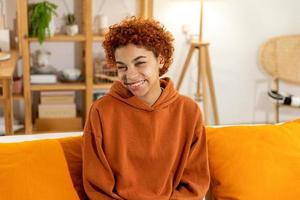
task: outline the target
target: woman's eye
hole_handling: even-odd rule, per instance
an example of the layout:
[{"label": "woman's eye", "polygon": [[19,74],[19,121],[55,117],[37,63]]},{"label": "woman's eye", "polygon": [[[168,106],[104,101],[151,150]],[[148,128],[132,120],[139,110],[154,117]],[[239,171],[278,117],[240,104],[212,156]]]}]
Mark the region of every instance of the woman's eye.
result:
[{"label": "woman's eye", "polygon": [[120,71],[125,71],[127,67],[125,66],[117,66],[117,69]]},{"label": "woman's eye", "polygon": [[136,65],[139,66],[145,64],[147,62],[137,62]]}]

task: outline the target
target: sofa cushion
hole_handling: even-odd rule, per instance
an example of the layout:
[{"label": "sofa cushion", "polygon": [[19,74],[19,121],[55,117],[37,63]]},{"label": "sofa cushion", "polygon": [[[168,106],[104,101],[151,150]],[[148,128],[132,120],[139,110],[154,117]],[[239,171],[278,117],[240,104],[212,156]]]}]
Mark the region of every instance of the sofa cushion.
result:
[{"label": "sofa cushion", "polygon": [[242,200],[248,200],[261,199],[265,200],[288,199],[299,199],[300,195],[300,120],[293,121],[275,125],[232,126],[226,127],[207,128],[209,162],[211,174],[212,194],[215,200],[223,200],[227,199]]},{"label": "sofa cushion", "polygon": [[15,200],[41,200],[39,199],[48,200],[79,200],[78,196],[72,184],[72,182],[62,148],[59,142],[55,140],[41,140],[36,141],[13,143],[0,143],[0,181],[1,185],[0,190],[0,199]]},{"label": "sofa cushion", "polygon": [[78,136],[74,137],[69,137],[56,139],[59,141],[64,152],[67,163],[74,187],[75,188],[80,199],[88,199],[88,198],[84,190],[82,178],[82,151],[81,146],[82,140],[82,136]]}]

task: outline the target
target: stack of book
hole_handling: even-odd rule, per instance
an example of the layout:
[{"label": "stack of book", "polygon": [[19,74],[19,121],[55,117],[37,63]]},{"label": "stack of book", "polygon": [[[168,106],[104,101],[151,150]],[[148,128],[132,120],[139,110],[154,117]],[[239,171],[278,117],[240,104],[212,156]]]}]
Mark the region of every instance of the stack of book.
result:
[{"label": "stack of book", "polygon": [[40,103],[38,106],[38,118],[36,121],[36,126],[38,131],[55,131],[59,130],[68,131],[74,131],[82,129],[82,119],[76,116],[75,92],[76,91],[44,91],[46,92],[41,92],[40,97]]},{"label": "stack of book", "polygon": [[40,97],[40,102],[41,102],[38,106],[39,119],[40,118],[63,118],[76,117],[76,112],[75,95],[75,91],[60,91],[50,92],[46,91],[48,92],[41,92]]}]

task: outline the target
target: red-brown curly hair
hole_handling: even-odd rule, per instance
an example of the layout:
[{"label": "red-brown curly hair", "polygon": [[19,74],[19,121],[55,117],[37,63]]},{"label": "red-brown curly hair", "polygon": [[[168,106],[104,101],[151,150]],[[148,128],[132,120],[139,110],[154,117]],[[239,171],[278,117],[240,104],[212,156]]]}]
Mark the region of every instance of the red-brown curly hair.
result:
[{"label": "red-brown curly hair", "polygon": [[128,44],[132,44],[143,47],[147,49],[152,51],[157,58],[160,54],[164,60],[164,64],[159,72],[159,76],[161,76],[167,72],[173,60],[173,54],[174,50],[173,43],[174,40],[172,34],[168,31],[165,28],[161,23],[153,19],[145,19],[138,17],[131,17],[125,19],[119,23],[114,25],[110,26],[107,34],[105,34],[105,38],[102,45],[105,51],[106,55],[107,64],[112,67],[116,66],[114,53],[117,48],[125,46]]}]

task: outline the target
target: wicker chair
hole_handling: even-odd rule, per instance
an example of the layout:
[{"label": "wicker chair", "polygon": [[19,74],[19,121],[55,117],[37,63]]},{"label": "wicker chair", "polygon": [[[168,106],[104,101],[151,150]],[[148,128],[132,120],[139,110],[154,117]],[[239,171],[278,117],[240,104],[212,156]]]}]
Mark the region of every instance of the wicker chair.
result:
[{"label": "wicker chair", "polygon": [[[281,80],[288,83],[300,85],[300,35],[290,35],[288,36],[284,36],[272,38],[262,45],[259,56],[260,63],[264,70],[272,76],[273,81],[272,89],[279,91],[279,81]],[[276,122],[279,122],[279,105],[278,101],[275,105],[275,118]]]}]

